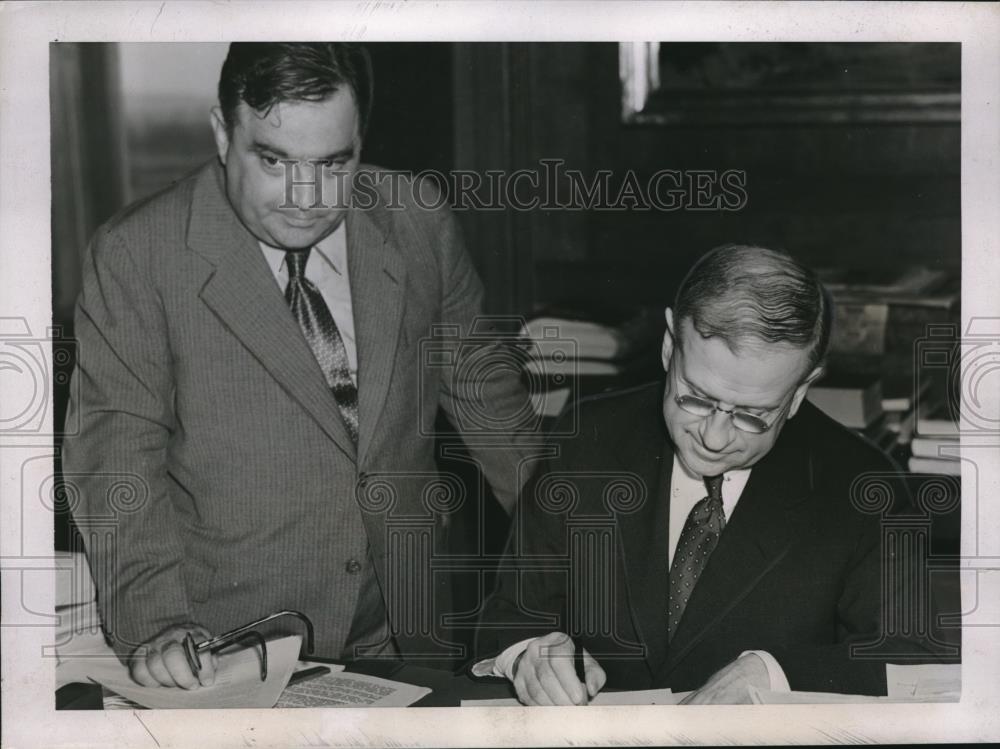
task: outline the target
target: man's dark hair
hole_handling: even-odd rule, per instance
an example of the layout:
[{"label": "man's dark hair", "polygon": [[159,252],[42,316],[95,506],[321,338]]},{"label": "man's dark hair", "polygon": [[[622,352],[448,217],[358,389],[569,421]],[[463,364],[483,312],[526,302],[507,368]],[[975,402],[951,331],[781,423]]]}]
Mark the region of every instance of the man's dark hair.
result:
[{"label": "man's dark hair", "polygon": [[824,361],[829,345],[832,317],[832,304],[827,292],[815,274],[787,254],[757,246],[730,244],[713,249],[698,260],[681,283],[674,305],[675,334],[679,336],[682,319],[690,319],[695,330],[704,337],[718,336],[734,352],[740,345],[754,342],[783,343],[809,350],[808,372]]},{"label": "man's dark hair", "polygon": [[231,133],[237,119],[236,111],[241,100],[257,112],[265,115],[276,103],[294,101],[322,101],[346,84],[352,90],[359,116],[360,131],[363,136],[367,126],[373,97],[373,83],[370,59],[366,50],[360,45],[345,43],[273,43],[245,42],[231,44],[221,72],[218,89],[219,103],[227,129]]}]

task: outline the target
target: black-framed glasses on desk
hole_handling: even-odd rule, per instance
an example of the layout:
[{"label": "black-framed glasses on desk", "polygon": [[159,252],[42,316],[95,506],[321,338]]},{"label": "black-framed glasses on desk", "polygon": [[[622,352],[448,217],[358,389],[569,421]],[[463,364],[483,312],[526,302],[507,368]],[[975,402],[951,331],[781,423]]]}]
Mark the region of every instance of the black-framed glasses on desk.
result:
[{"label": "black-framed glasses on desk", "polygon": [[265,639],[255,628],[284,616],[292,616],[302,621],[306,629],[306,652],[312,654],[314,646],[314,631],[312,621],[305,615],[295,610],[282,610],[197,644],[192,634],[188,632],[183,643],[184,651],[193,674],[198,674],[202,667],[200,655],[203,652],[213,653],[223,648],[244,640],[251,639],[260,647],[261,681],[265,681],[267,677],[267,651]]}]

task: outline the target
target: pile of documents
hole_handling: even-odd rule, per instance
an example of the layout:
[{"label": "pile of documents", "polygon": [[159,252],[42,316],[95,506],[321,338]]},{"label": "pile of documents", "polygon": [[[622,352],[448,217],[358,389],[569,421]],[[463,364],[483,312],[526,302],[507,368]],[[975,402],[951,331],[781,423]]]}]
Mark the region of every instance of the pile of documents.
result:
[{"label": "pile of documents", "polygon": [[261,681],[260,653],[257,647],[234,647],[221,651],[214,684],[190,690],[173,687],[145,687],[137,684],[106,642],[101,629],[94,588],[84,554],[72,554],[58,559],[56,602],[56,688],[75,683],[97,683],[103,687],[105,708],[231,708],[316,707],[401,707],[410,705],[430,693],[430,689],[361,674],[345,673],[342,665],[322,664],[329,672],[317,677],[289,684],[295,673],[321,664],[298,660],[303,638],[297,635],[267,641],[267,678]]},{"label": "pile of documents", "polygon": [[569,401],[612,388],[637,384],[660,376],[658,352],[665,325],[662,314],[651,309],[629,308],[603,308],[579,305],[549,307],[527,322],[520,331],[520,336],[529,341],[524,369],[535,412],[542,416],[557,416]]}]

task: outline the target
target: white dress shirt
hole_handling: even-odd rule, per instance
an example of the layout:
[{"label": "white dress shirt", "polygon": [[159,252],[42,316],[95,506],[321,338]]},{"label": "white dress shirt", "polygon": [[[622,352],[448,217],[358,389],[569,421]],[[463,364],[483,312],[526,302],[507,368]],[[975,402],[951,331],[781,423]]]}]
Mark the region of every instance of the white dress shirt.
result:
[{"label": "white dress shirt", "polygon": [[[357,388],[357,350],[347,258],[346,222],[341,222],[337,229],[317,244],[309,254],[305,271],[305,277],[318,288],[337,326],[344,344],[349,365],[349,375]],[[286,251],[259,242],[260,247],[280,289],[284,293],[288,283],[288,273],[286,263]]]},{"label": "white dress shirt", "polygon": [[[707,491],[702,477],[690,474],[675,454],[671,476],[668,552],[668,563],[672,564],[677,545],[686,520],[695,504],[706,496]],[[473,674],[479,676],[488,675],[505,677],[513,681],[513,665],[517,658],[527,647],[533,638],[528,638],[509,647],[494,659],[487,659],[474,665]],[[751,473],[751,469],[731,471],[725,474],[722,487],[723,509],[727,523],[734,511]],[[741,653],[740,657],[751,653],[760,656],[766,666],[772,691],[791,691],[783,670],[773,656],[765,651],[752,650]],[[669,582],[664,579],[664,596]],[[664,621],[663,626],[665,630],[668,624]]]}]

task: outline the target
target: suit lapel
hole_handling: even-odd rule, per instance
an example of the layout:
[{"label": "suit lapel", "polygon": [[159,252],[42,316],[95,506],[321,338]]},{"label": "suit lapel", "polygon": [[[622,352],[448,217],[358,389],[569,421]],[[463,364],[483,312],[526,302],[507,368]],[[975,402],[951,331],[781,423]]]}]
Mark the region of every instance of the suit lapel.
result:
[{"label": "suit lapel", "polygon": [[632,618],[640,640],[646,648],[646,658],[653,672],[666,656],[667,587],[669,522],[669,493],[663,494],[662,486],[669,487],[673,461],[673,454],[662,423],[662,417],[657,417],[657,428],[631,430],[629,439],[618,443],[616,449],[620,465],[627,466],[638,474],[647,490],[646,501],[639,510],[631,514],[619,515],[617,519],[625,561],[626,583]]},{"label": "suit lapel", "polygon": [[201,173],[194,190],[188,236],[188,245],[214,267],[200,293],[203,300],[289,394],[349,457],[355,458],[355,447],[346,429],[334,399],[323,378],[322,372],[292,315],[255,239],[237,219],[224,193],[222,169],[217,165]]},{"label": "suit lapel", "polygon": [[347,223],[348,262],[356,340],[358,348],[359,435],[358,455],[363,459],[369,447],[388,392],[403,312],[406,271],[402,256],[393,242],[382,213],[356,209],[348,212]]},{"label": "suit lapel", "polygon": [[744,599],[768,572],[782,560],[798,535],[798,526],[805,500],[810,496],[810,474],[809,457],[801,441],[786,435],[765,459],[755,466],[733,513],[707,566],[700,577],[669,647],[668,658],[657,678],[658,683]]}]

